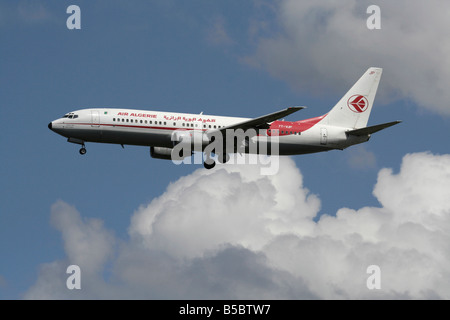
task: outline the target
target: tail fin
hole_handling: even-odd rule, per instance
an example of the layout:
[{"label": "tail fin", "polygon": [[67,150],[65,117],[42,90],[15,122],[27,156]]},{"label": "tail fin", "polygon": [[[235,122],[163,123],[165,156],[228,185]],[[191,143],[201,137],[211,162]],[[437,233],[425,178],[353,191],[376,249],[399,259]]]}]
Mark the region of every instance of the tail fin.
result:
[{"label": "tail fin", "polygon": [[382,72],[381,68],[370,67],[363,75],[323,119],[321,122],[325,124],[353,128],[361,128],[366,127],[370,114]]}]

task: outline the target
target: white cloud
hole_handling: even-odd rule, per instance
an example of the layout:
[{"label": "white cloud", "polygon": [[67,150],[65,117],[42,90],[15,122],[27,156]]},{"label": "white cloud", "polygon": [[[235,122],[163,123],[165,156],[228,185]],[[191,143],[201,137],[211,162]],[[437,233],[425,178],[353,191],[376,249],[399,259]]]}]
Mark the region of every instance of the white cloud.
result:
[{"label": "white cloud", "polygon": [[84,272],[93,273],[97,272],[105,263],[113,252],[114,244],[114,237],[112,233],[103,228],[103,221],[96,219],[90,219],[85,222],[75,208],[61,201],[57,201],[52,207],[51,212],[51,222],[55,228],[61,232],[65,246],[65,250],[69,262],[80,266]]},{"label": "white cloud", "polygon": [[[139,209],[133,217],[130,229],[131,236],[142,240],[147,247],[166,251],[175,257],[186,258],[199,257],[206,251],[215,249],[222,244],[242,245],[253,250],[260,250],[263,244],[276,235],[291,232],[310,233],[313,227],[312,219],[318,212],[320,204],[316,196],[308,194],[308,190],[302,187],[302,176],[292,161],[285,161],[278,175],[261,177],[258,166],[228,166],[212,172],[200,170],[170,186],[167,192],[147,206]],[[172,241],[160,241],[169,237]]]},{"label": "white cloud", "polygon": [[305,1],[281,0],[275,11],[276,20],[268,16],[266,24],[271,24],[273,32],[268,36],[266,28],[259,33],[252,31],[253,38],[251,42],[256,44],[254,53],[247,56],[242,60],[252,65],[264,68],[274,76],[288,82],[293,87],[300,90],[321,93],[334,89],[337,94],[350,87],[369,66],[384,67],[384,75],[380,85],[378,101],[396,98],[411,100],[422,107],[444,115],[450,115],[450,110],[447,103],[450,99],[450,93],[447,89],[450,85],[450,63],[448,38],[450,11],[450,3],[442,0],[422,1],[380,1],[376,3],[381,8],[381,30],[369,30],[365,24],[369,16],[365,11],[374,1],[341,0]]},{"label": "white cloud", "polygon": [[[393,175],[391,169],[384,169],[380,171],[377,184],[374,190],[374,194],[384,206],[396,213],[395,220],[404,223],[409,222],[419,224],[430,230],[436,231],[449,230],[449,226],[450,201],[448,201],[450,186],[450,155],[434,156],[428,153],[421,153],[417,154],[409,154],[404,157],[401,175]],[[393,197],[392,190],[401,189],[403,194]],[[394,195],[398,195],[397,191]]]},{"label": "white cloud", "polygon": [[[450,188],[450,155],[434,155],[427,153],[405,155],[399,174],[387,169],[380,170],[374,193],[382,207],[364,207],[358,210],[342,208],[334,216],[322,215],[318,222],[313,222],[320,209],[320,200],[303,186],[302,175],[291,159],[281,158],[279,174],[272,176],[260,176],[258,166],[227,165],[210,171],[200,169],[168,186],[166,192],[147,205],[143,205],[133,214],[129,229],[130,239],[114,246],[114,236],[97,221],[82,219],[75,209],[60,201],[52,207],[52,223],[62,232],[68,259],[43,265],[36,283],[26,294],[26,298],[86,298],[249,299],[276,298],[291,299],[314,298],[334,299],[349,298],[450,298],[450,204],[445,196]],[[79,264],[82,269],[82,290],[72,292],[65,287],[67,263]],[[381,290],[370,290],[366,287],[367,267],[374,264],[381,268]]]}]

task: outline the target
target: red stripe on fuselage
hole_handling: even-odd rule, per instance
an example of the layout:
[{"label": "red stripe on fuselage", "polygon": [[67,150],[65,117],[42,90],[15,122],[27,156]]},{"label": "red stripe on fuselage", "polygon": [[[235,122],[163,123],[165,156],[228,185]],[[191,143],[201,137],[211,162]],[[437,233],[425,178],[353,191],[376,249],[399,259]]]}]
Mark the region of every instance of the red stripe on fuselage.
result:
[{"label": "red stripe on fuselage", "polygon": [[[112,124],[107,124],[101,123],[103,124],[87,123],[66,123],[66,125],[83,125],[95,127],[100,126],[116,127],[135,128],[153,129],[174,130],[193,130],[196,128],[190,128],[184,127],[180,128],[176,127],[168,127],[146,126],[132,125]],[[201,129],[205,131],[208,129]]]},{"label": "red stripe on fuselage", "polygon": [[[270,126],[269,130],[279,130],[279,135],[290,135],[291,133],[289,132],[303,132],[311,128],[326,116],[326,114],[321,116],[313,118],[297,121],[293,122],[287,121],[274,121]],[[270,131],[268,131],[268,135],[272,135]]]}]

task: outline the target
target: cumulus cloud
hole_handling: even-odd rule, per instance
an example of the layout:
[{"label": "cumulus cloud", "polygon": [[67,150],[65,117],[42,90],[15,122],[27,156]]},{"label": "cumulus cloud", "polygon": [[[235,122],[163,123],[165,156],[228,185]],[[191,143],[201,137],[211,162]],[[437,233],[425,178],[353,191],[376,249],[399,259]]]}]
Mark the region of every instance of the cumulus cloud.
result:
[{"label": "cumulus cloud", "polygon": [[[379,97],[387,101],[397,98],[411,100],[420,106],[439,114],[450,115],[448,104],[450,93],[446,88],[450,85],[450,58],[447,53],[450,49],[447,37],[449,31],[450,3],[442,0],[434,0],[425,2],[404,0],[396,1],[365,1],[349,0],[335,1],[331,0],[313,1],[282,0],[274,10],[275,16],[267,15],[266,21],[271,27],[260,28],[260,33],[251,25],[252,43],[256,44],[254,52],[243,59],[246,63],[265,69],[274,76],[287,82],[295,89],[320,93],[334,89],[337,94],[344,89],[343,84],[349,87],[369,66],[384,67],[384,76],[380,86]],[[366,23],[371,14],[365,12],[371,4],[377,4],[381,10],[381,30],[369,30]],[[269,35],[267,30],[273,30]]]},{"label": "cumulus cloud", "polygon": [[[73,297],[93,298],[106,293],[98,291],[103,289],[102,280],[99,276],[104,270],[106,264],[112,256],[114,252],[115,244],[116,239],[111,231],[104,229],[102,220],[96,219],[83,219],[78,211],[72,206],[62,201],[58,201],[51,207],[51,223],[61,233],[64,244],[66,256],[64,260],[51,262],[40,266],[39,278],[33,288],[27,293],[26,297],[32,299],[59,299]],[[88,290],[87,295],[83,292],[70,295],[65,282],[71,273],[67,273],[67,268],[71,265],[78,265],[82,271],[82,275],[83,283],[88,283],[92,290]],[[67,290],[60,290],[63,288]]]},{"label": "cumulus cloud", "polygon": [[[341,208],[334,216],[322,215],[319,220],[315,219],[320,210],[320,200],[303,185],[302,174],[290,158],[281,158],[279,174],[271,176],[260,176],[258,166],[240,165],[226,165],[209,171],[200,169],[169,185],[164,194],[137,209],[132,216],[129,228],[130,239],[118,241],[98,220],[82,218],[75,208],[60,201],[52,207],[52,223],[62,233],[67,256],[64,260],[52,262],[41,267],[38,279],[26,294],[26,298],[150,298],[183,299],[296,299],[450,298],[450,268],[450,206],[446,194],[450,188],[450,155],[435,155],[427,153],[405,155],[399,172],[395,173],[390,169],[381,169],[373,192],[380,203],[380,207],[364,207],[359,209]],[[82,289],[69,291],[65,285],[65,271],[69,263],[80,265],[82,272]],[[366,269],[371,265],[378,265],[381,271],[381,289],[369,290],[365,284],[369,276]]]},{"label": "cumulus cloud", "polygon": [[[134,239],[139,239],[148,247],[166,251],[177,257],[193,258],[201,256],[205,251],[212,250],[222,243],[241,245],[253,250],[261,250],[262,246],[275,235],[292,232],[309,233],[313,227],[312,221],[319,209],[320,203],[317,197],[308,193],[308,189],[303,189],[302,176],[291,160],[280,165],[285,167],[277,175],[261,177],[258,166],[247,166],[243,165],[227,166],[213,172],[200,170],[170,186],[165,194],[155,200],[147,206],[141,208],[134,214],[130,228],[130,233]],[[170,242],[159,240],[168,237],[172,238]]]}]

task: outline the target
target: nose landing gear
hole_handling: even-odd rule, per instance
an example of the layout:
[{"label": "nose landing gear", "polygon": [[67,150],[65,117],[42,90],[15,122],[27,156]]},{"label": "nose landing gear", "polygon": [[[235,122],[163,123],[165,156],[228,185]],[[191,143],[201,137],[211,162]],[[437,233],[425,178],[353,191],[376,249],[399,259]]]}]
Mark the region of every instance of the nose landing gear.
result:
[{"label": "nose landing gear", "polygon": [[78,144],[82,146],[80,150],[79,151],[80,154],[82,155],[86,154],[87,151],[85,147],[84,141],[79,139],[73,138],[68,138],[67,142]]}]

